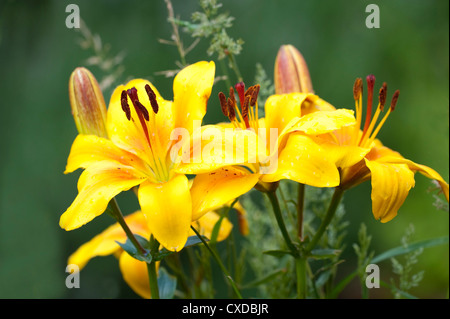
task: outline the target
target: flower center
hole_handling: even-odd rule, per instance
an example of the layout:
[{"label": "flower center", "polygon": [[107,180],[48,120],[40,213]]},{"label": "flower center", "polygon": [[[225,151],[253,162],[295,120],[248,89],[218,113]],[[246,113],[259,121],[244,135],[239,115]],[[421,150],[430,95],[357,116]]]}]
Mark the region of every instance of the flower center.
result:
[{"label": "flower center", "polygon": [[[142,132],[149,148],[149,154],[150,168],[158,181],[166,180],[168,177],[168,170],[164,160],[161,159],[158,155],[162,149],[159,140],[154,134],[150,135],[149,132],[155,132],[155,117],[150,115],[146,107],[139,101],[137,88],[133,87],[131,89],[123,90],[121,94],[121,106],[128,120],[134,124],[139,132]],[[159,108],[156,96],[150,85],[146,84],[145,86],[145,90],[149,99],[150,105],[155,115],[158,113]],[[133,108],[137,117],[138,121],[133,117],[128,101],[128,97],[131,100]]]},{"label": "flower center", "polygon": [[355,103],[356,115],[356,120],[355,131],[352,138],[352,144],[367,148],[372,144],[391,112],[394,111],[399,95],[399,90],[396,90],[393,95],[390,106],[385,115],[375,128],[379,117],[385,106],[387,93],[387,84],[383,83],[382,87],[380,88],[378,98],[379,102],[376,110],[372,118],[372,106],[375,80],[375,76],[369,74],[366,78],[368,89],[367,104],[366,117],[362,133],[360,133],[360,129],[362,121],[362,117],[363,107],[362,103],[363,83],[361,78],[357,78],[354,84],[353,91]]},{"label": "flower center", "polygon": [[[222,111],[224,115],[228,117],[231,122],[237,128],[248,129],[253,128],[256,132],[258,128],[258,110],[257,99],[260,88],[259,84],[252,86],[245,90],[245,84],[242,82],[238,82],[235,87],[231,87],[228,99],[223,92],[219,92],[219,98]],[[236,89],[238,96],[241,110],[239,110],[235,97],[235,93],[234,89]]]}]

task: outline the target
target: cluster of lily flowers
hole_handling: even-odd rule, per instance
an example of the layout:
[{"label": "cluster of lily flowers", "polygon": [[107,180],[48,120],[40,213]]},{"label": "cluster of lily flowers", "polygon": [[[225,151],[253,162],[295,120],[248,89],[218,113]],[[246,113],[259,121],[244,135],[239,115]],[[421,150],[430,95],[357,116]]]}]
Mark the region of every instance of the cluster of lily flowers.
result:
[{"label": "cluster of lily flowers", "polygon": [[[280,48],[275,64],[275,94],[266,99],[263,119],[258,116],[258,83],[246,89],[242,82],[230,88],[229,94],[220,93],[218,99],[210,101],[209,108],[219,106],[229,121],[213,125],[196,126],[205,116],[215,77],[215,63],[203,61],[187,66],[176,75],[173,82],[173,100],[164,99],[153,84],[143,79],[136,79],[117,87],[112,94],[107,110],[100,88],[93,75],[86,68],[76,68],[70,79],[69,88],[72,111],[79,134],[73,142],[67,162],[65,173],[83,169],[78,181],[78,196],[60,218],[60,226],[67,231],[79,228],[105,212],[119,193],[134,189],[140,205],[140,210],[128,215],[82,246],[70,256],[68,263],[77,265],[82,268],[95,256],[116,255],[125,281],[140,296],[150,299],[149,276],[145,262],[127,254],[117,242],[125,242],[130,233],[147,238],[153,237],[159,246],[171,252],[180,252],[195,229],[208,238],[219,217],[217,211],[254,188],[262,192],[274,192],[281,180],[286,179],[316,187],[332,187],[342,192],[366,181],[372,182],[372,209],[374,217],[384,223],[393,219],[415,183],[414,174],[418,172],[437,182],[448,202],[449,186],[435,170],[407,159],[397,152],[383,145],[377,136],[386,120],[396,107],[400,91],[394,92],[389,103],[386,83],[382,84],[378,94],[378,105],[374,109],[375,76],[366,76],[367,98],[365,113],[363,99],[364,81],[358,77],[353,86],[355,110],[337,109],[314,93],[306,64],[300,52],[289,44]],[[226,239],[232,228],[231,222],[225,218],[221,224],[218,240]],[[213,147],[205,142],[204,133],[211,129],[220,134]],[[243,219],[246,211],[237,203],[234,207]],[[246,139],[258,144],[257,149],[239,141]],[[269,162],[277,165],[268,170],[264,169]],[[196,154],[201,154],[201,160],[195,160]],[[239,150],[243,156],[236,156]]]}]

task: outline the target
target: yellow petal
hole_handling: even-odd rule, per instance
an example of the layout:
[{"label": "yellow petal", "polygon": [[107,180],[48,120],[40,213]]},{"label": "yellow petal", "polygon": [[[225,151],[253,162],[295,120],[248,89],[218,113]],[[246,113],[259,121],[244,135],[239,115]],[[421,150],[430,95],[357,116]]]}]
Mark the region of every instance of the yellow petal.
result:
[{"label": "yellow petal", "polygon": [[138,195],[140,206],[147,220],[148,226],[151,232],[162,245],[169,250],[174,251],[180,251],[184,246],[187,240],[192,220],[192,207],[191,196],[189,190],[189,183],[187,177],[183,175],[176,175],[167,182],[159,183],[144,182],[139,188]]},{"label": "yellow petal", "polygon": [[299,133],[294,133],[289,136],[285,147],[280,152],[278,159],[278,167],[276,172],[271,174],[262,175],[261,180],[264,182],[275,182],[284,179],[290,179],[305,184],[318,187],[331,187],[339,185],[340,179],[338,170],[335,164],[329,159],[325,150],[323,149],[310,138]]},{"label": "yellow petal", "polygon": [[371,160],[375,160],[378,162],[402,164],[406,164],[414,172],[418,172],[427,177],[438,182],[445,197],[449,202],[449,185],[442,177],[442,176],[433,169],[429,167],[424,165],[418,164],[410,160],[406,159],[399,153],[383,145],[380,140],[375,140],[375,145],[367,156],[367,159]]},{"label": "yellow petal", "polygon": [[295,123],[294,121],[292,126],[287,129],[290,131],[301,131],[306,134],[313,135],[318,135],[323,134],[334,131],[342,127],[350,126],[355,124],[354,112],[351,110],[343,109],[339,109],[335,111],[323,111],[311,113],[305,115],[300,118]]},{"label": "yellow petal", "polygon": [[[121,249],[117,242],[123,243],[127,240],[127,236],[121,226],[117,223],[115,223],[99,234],[78,248],[68,259],[68,264],[76,264],[80,270],[89,262],[89,260],[97,256],[104,256],[113,254]],[[145,238],[149,238],[150,233],[143,215],[140,211],[134,213],[124,217],[125,221],[132,232],[132,233],[137,234]]]},{"label": "yellow petal", "polygon": [[[196,229],[201,235],[205,236],[210,239],[212,235],[212,232],[216,224],[220,220],[220,215],[214,211],[210,211],[204,215],[199,219],[195,222],[193,224]],[[229,235],[233,227],[232,223],[226,218],[223,218],[220,225],[219,231],[217,237],[217,241],[221,241],[226,239]],[[191,235],[195,237],[195,234],[192,230]]]},{"label": "yellow petal", "polygon": [[[205,125],[195,131],[187,143],[180,146],[179,151],[184,153],[180,158],[181,162],[175,170],[179,173],[186,174],[199,174],[211,171],[223,167],[233,165],[245,165],[252,167],[257,164],[260,158],[264,158],[266,144],[262,143],[262,139],[252,130],[245,130],[215,125]],[[192,144],[189,143],[192,139]]]},{"label": "yellow petal", "polygon": [[[137,260],[126,253],[122,253],[119,260],[119,264],[122,275],[125,281],[135,293],[142,297],[142,298],[149,299],[151,298],[149,280],[147,266],[145,262]],[[160,262],[156,262],[155,266],[158,270]]]},{"label": "yellow petal", "polygon": [[72,230],[78,228],[100,215],[105,211],[110,200],[121,192],[129,189],[141,183],[146,177],[130,166],[125,166],[115,162],[105,161],[101,161],[91,165],[81,174],[78,184],[79,193],[71,205],[62,215],[60,219],[60,226],[66,230]]},{"label": "yellow petal", "polygon": [[215,66],[214,62],[200,61],[185,68],[178,73],[175,78],[173,84],[174,101],[173,110],[175,119],[174,123],[176,128],[184,128],[191,132],[193,131],[194,121],[201,121],[206,113],[207,106],[207,102],[211,93],[214,80],[215,70]]},{"label": "yellow petal", "polygon": [[145,171],[145,164],[138,157],[115,146],[110,140],[93,135],[78,135],[74,141],[71,148],[66,167],[65,173],[69,173],[74,171],[79,168],[86,168],[90,165],[99,161],[106,160],[115,161],[125,165],[132,166]]},{"label": "yellow petal", "polygon": [[384,223],[393,219],[397,214],[398,209],[400,208],[407,196],[410,189],[415,186],[414,173],[410,170],[406,164],[398,164],[384,163],[376,161],[372,161],[365,159],[366,164],[371,172],[371,177],[372,191],[371,195],[372,203],[372,210],[375,218]]},{"label": "yellow petal", "polygon": [[233,167],[229,167],[221,168],[210,173],[197,175],[194,180],[191,190],[193,209],[193,220],[196,220],[202,216],[207,212],[218,208],[252,189],[259,179],[260,174],[252,174],[243,168]]},{"label": "yellow petal", "polygon": [[314,141],[318,144],[324,149],[327,154],[329,160],[335,163],[337,167],[342,168],[347,168],[354,165],[359,162],[369,153],[370,149],[368,148],[364,148],[354,145],[340,145],[330,141],[325,140],[321,138],[315,138]]},{"label": "yellow petal", "polygon": [[300,93],[292,93],[288,94],[283,94],[273,95],[268,98],[265,103],[265,126],[271,128],[277,128],[280,134],[286,126],[292,119],[297,118],[301,116],[301,109],[302,105],[306,99],[313,101],[318,97],[312,94]]}]

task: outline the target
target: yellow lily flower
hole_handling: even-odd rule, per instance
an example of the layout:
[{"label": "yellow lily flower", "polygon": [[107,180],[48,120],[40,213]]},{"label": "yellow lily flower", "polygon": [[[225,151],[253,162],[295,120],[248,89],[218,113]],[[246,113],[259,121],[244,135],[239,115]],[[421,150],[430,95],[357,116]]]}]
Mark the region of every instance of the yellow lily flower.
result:
[{"label": "yellow lily flower", "polygon": [[448,202],[449,199],[449,186],[436,171],[426,166],[415,163],[405,158],[399,153],[386,147],[376,137],[389,115],[395,108],[399,94],[398,89],[394,94],[390,105],[381,121],[377,124],[379,118],[385,107],[386,102],[387,86],[384,82],[379,92],[379,103],[372,117],[372,101],[375,78],[372,74],[366,77],[368,88],[368,95],[366,116],[362,130],[360,128],[363,122],[362,79],[358,78],[355,82],[354,89],[354,95],[357,121],[354,126],[342,128],[332,133],[320,136],[316,140],[335,161],[341,172],[341,178],[340,187],[344,190],[371,179],[372,189],[371,197],[372,201],[372,209],[374,217],[384,223],[393,219],[406,198],[411,188],[415,186],[414,174],[418,172],[429,178],[438,182]]},{"label": "yellow lily flower", "polygon": [[[218,185],[223,193],[230,189],[241,189],[241,194],[256,186],[269,191],[280,179],[288,179],[315,186],[326,187],[337,186],[339,182],[339,173],[334,163],[328,160],[326,152],[309,137],[331,132],[345,126],[353,125],[355,121],[352,111],[343,109],[317,112],[311,111],[320,100],[318,96],[308,93],[277,94],[268,98],[265,104],[265,118],[259,118],[257,99],[259,84],[246,89],[243,83],[239,83],[235,86],[241,107],[239,110],[234,89],[230,87],[230,94],[228,98],[222,93],[218,93],[223,114],[229,118],[230,123],[221,123],[217,125],[206,125],[193,134],[193,145],[189,151],[190,159],[177,168],[178,172],[187,174],[206,173],[193,182],[192,192],[203,193],[202,204],[213,208],[212,202],[216,200],[216,192],[210,190]],[[205,144],[204,140],[209,140],[212,135],[213,140]],[[198,155],[202,156],[201,160],[195,160]]]},{"label": "yellow lily flower", "polygon": [[[117,243],[125,243],[127,236],[119,223],[115,223],[93,238],[78,248],[68,259],[68,264],[76,264],[80,272],[92,258],[99,256],[115,255],[119,261],[119,265],[123,278],[128,285],[135,293],[144,298],[151,298],[147,266],[144,261],[140,261],[132,257],[121,248]],[[137,211],[124,217],[125,221],[133,233],[146,238],[150,238],[150,231],[149,226],[144,215],[141,211]],[[209,238],[215,225],[220,217],[216,212],[212,211],[207,213],[200,219],[192,223],[199,233]],[[223,218],[218,235],[217,240],[221,241],[227,238],[231,231],[233,226],[227,218]],[[189,236],[195,236],[194,232],[190,230]],[[156,267],[159,267],[160,262],[156,262]]]},{"label": "yellow lily flower", "polygon": [[[65,172],[70,173],[79,168],[85,169],[78,180],[78,195],[72,204],[63,214],[60,219],[60,226],[67,230],[78,228],[104,212],[110,200],[120,193],[138,185],[138,197],[141,208],[153,235],[167,250],[178,251],[182,249],[188,237],[191,222],[199,218],[212,208],[202,202],[203,193],[191,193],[187,176],[176,171],[180,161],[174,160],[172,149],[179,142],[173,132],[182,129],[192,134],[196,121],[201,123],[206,111],[206,105],[213,85],[215,68],[214,63],[202,61],[189,66],[179,72],[174,80],[173,87],[174,97],[173,101],[164,100],[154,86],[146,80],[137,79],[116,88],[112,95],[107,113],[106,129],[109,139],[93,135],[78,135],[72,146]],[[238,196],[231,191],[223,198],[216,198],[215,205],[219,206]]]}]

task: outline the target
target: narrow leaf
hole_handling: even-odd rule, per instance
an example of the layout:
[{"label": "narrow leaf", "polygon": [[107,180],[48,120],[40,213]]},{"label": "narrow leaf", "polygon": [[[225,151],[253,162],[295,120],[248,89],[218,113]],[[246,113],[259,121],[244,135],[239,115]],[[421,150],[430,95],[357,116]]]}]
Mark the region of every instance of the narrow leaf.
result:
[{"label": "narrow leaf", "polygon": [[371,263],[377,263],[382,261],[393,257],[411,252],[420,248],[427,248],[444,244],[448,244],[449,240],[448,236],[427,240],[422,241],[411,244],[406,247],[400,246],[389,250],[375,257],[371,261]]},{"label": "narrow leaf", "polygon": [[177,283],[177,279],[173,276],[168,273],[165,269],[161,267],[158,271],[158,280],[157,278],[158,283],[160,299],[172,299],[175,293]]}]

